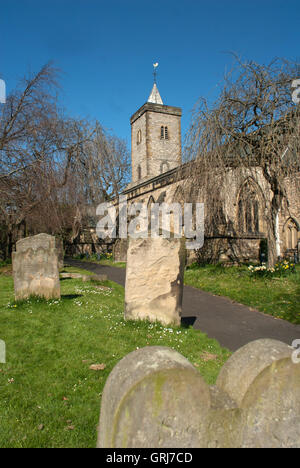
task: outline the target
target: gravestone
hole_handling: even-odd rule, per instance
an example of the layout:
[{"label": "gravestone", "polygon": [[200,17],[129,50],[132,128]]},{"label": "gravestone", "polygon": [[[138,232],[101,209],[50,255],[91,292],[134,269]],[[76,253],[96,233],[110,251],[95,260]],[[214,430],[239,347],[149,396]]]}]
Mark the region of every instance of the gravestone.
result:
[{"label": "gravestone", "polygon": [[87,282],[88,281],[96,281],[101,282],[109,280],[106,274],[95,274],[93,275],[84,275],[83,277],[83,281]]},{"label": "gravestone", "polygon": [[215,386],[208,386],[194,366],[176,351],[165,347],[148,347],[137,350],[124,357],[113,369],[106,382],[102,397],[97,447],[102,448],[200,448],[300,448],[300,364],[296,364],[292,358],[293,348],[277,340],[261,339],[250,343],[235,352],[225,364],[221,370]]},{"label": "gravestone", "polygon": [[57,250],[58,258],[58,263],[59,269],[62,269],[64,266],[64,251],[63,240],[60,238],[56,237],[55,240],[55,246]]},{"label": "gravestone", "polygon": [[22,239],[17,242],[16,247],[16,251],[12,255],[13,271],[15,295],[15,300],[24,300],[32,295],[47,298],[45,299],[60,298],[60,284],[59,279],[58,256],[55,237],[45,234],[40,234],[35,236]]},{"label": "gravestone", "polygon": [[62,279],[82,279],[83,282],[96,281],[100,282],[107,281],[108,279],[107,275],[103,274],[86,275],[78,273],[63,273],[65,272],[59,274]]},{"label": "gravestone", "polygon": [[234,440],[237,445],[243,448],[291,448],[295,447],[300,448],[300,365],[293,362],[292,355],[294,349],[279,341],[268,339],[262,339],[250,343],[236,351],[222,368],[217,380],[217,388],[230,397],[241,411],[237,419],[237,428],[234,434]]},{"label": "gravestone", "polygon": [[166,325],[173,324],[179,326],[182,309],[183,283],[183,278],[185,262],[185,243],[184,239],[167,239],[160,237],[158,238],[134,239],[130,237],[127,255],[126,282],[125,287],[125,319],[158,321]]},{"label": "gravestone", "polygon": [[114,262],[125,262],[128,260],[127,259],[128,239],[117,239],[113,247],[113,256]]},{"label": "gravestone", "polygon": [[207,419],[210,405],[209,389],[199,373],[188,360],[177,352],[169,348],[156,346],[144,348],[129,354],[118,363],[108,378],[103,392],[99,427],[98,448],[125,447],[157,447],[192,447],[198,445],[198,434],[200,430],[205,440],[205,430],[208,423]]}]

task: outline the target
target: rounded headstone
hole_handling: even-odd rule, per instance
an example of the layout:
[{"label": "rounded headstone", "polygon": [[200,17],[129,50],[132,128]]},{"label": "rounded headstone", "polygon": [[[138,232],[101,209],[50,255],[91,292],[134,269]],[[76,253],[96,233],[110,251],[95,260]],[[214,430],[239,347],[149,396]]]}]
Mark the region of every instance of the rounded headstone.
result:
[{"label": "rounded headstone", "polygon": [[209,388],[198,372],[189,361],[177,352],[167,347],[146,347],[131,353],[121,360],[112,371],[106,383],[103,394],[101,407],[98,442],[98,448],[106,448],[155,447],[159,448],[172,447],[198,447],[207,445],[207,428],[210,405],[210,397]]},{"label": "rounded headstone", "polygon": [[236,446],[265,448],[286,447],[300,447],[300,364],[293,363],[292,356],[293,349],[287,345],[279,341],[268,339],[262,339],[250,343],[235,352],[224,365],[217,380],[217,387],[227,393],[237,404],[241,410],[240,424],[236,436]]}]

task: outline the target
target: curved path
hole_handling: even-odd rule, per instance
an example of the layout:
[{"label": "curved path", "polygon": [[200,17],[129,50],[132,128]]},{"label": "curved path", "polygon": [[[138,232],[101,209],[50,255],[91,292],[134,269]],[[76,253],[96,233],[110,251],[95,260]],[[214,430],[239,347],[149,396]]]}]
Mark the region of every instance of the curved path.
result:
[{"label": "curved path", "polygon": [[[194,328],[206,333],[209,337],[217,340],[222,346],[234,351],[251,341],[262,338],[270,338],[279,340],[291,345],[294,339],[300,339],[300,325],[294,325],[286,321],[278,319],[234,302],[227,298],[221,296],[217,296],[189,286],[184,286],[182,323],[192,325]],[[66,263],[72,266],[85,269],[98,274],[107,274],[109,279],[123,286],[125,285],[125,278],[126,270],[121,268],[106,266],[88,262],[84,262],[67,258]]]}]

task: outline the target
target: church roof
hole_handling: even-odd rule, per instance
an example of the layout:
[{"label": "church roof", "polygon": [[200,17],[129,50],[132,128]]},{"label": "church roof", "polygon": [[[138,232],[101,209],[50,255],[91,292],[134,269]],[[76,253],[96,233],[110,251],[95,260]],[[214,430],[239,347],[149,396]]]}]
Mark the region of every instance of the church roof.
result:
[{"label": "church roof", "polygon": [[163,102],[159,93],[156,83],[154,83],[152,90],[147,102],[157,104],[163,105]]}]

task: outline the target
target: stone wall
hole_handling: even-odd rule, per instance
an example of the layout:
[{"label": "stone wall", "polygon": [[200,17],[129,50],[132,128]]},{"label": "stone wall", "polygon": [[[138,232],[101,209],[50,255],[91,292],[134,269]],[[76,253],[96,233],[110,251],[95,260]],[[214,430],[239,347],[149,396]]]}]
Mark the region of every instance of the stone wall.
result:
[{"label": "stone wall", "polygon": [[[146,112],[140,118],[132,124],[131,131],[131,137],[132,155],[131,159],[132,165],[132,181],[138,183],[139,179],[138,166],[140,166],[141,170],[140,174],[142,179],[146,177],[149,172],[147,161],[146,131]],[[137,143],[137,134],[140,130],[141,134],[141,139],[140,143]]]},{"label": "stone wall", "polygon": [[251,238],[253,239],[246,238],[242,239],[226,237],[222,238],[210,238],[206,239],[204,245],[196,254],[194,258],[198,263],[213,263],[236,264],[243,262],[259,263],[260,259],[260,244],[263,238]]},{"label": "stone wall", "polygon": [[66,243],[65,250],[66,248],[66,254],[72,256],[111,253],[113,249],[114,240],[103,240],[98,238],[95,227],[96,223],[96,216],[95,221],[94,227],[87,228],[82,230],[77,238],[71,243]]},{"label": "stone wall", "polygon": [[[155,176],[174,168],[178,167],[181,163],[181,127],[180,116],[171,114],[164,114],[149,112],[148,121],[148,126],[149,130],[148,135],[148,155],[150,166],[150,175]],[[166,126],[168,129],[168,139],[160,139],[161,126]],[[162,170],[162,163],[168,163],[164,165],[164,170]]]},{"label": "stone wall", "polygon": [[[220,195],[224,202],[223,206],[224,224],[215,226],[215,235],[208,234],[207,224],[205,228],[206,239],[200,253],[201,261],[207,262],[211,261],[218,262],[220,256],[227,255],[230,263],[234,261],[248,261],[259,262],[260,242],[267,237],[267,231],[265,215],[267,205],[269,206],[271,200],[269,187],[262,175],[260,167],[250,169],[231,169],[223,179]],[[130,184],[123,193],[127,198],[127,204],[144,202],[149,208],[151,203],[162,203],[183,202],[184,194],[183,188],[185,174],[188,169],[188,163],[176,169],[171,170],[152,179]],[[252,185],[253,189],[257,191],[259,203],[259,232],[249,234],[239,226],[238,211],[239,196],[247,183]],[[296,181],[287,181],[289,206],[282,209],[279,216],[279,229],[281,253],[282,257],[287,254],[286,237],[285,227],[288,220],[293,219],[298,227],[297,237],[300,242],[300,199],[297,189]],[[197,258],[198,253],[188,251],[189,262]],[[207,203],[203,197],[204,204],[207,211]],[[118,206],[117,198],[114,205]]]},{"label": "stone wall", "polygon": [[[155,104],[147,102],[131,117],[132,166],[132,183],[136,185],[139,182],[156,176],[171,169],[178,167],[181,163],[181,109],[176,107]],[[161,138],[161,126],[168,127],[168,139]],[[140,138],[137,137],[140,131]],[[138,168],[140,166],[140,175]]]},{"label": "stone wall", "polygon": [[[236,261],[259,261],[260,240],[267,238],[267,231],[265,215],[266,207],[270,205],[271,199],[271,193],[260,168],[244,169],[231,169],[222,180],[220,194],[223,204],[224,225],[215,226],[215,236],[209,235],[200,254],[202,261],[218,261],[219,257],[225,253],[229,258],[229,262]],[[128,203],[144,202],[148,205],[150,201],[171,203],[179,200],[183,193],[182,187],[185,181],[181,180],[180,170],[184,176],[184,165],[181,169],[170,171],[165,174],[139,184],[132,185],[124,192],[128,198]],[[255,233],[248,233],[239,225],[238,212],[239,197],[243,189],[249,183],[256,192],[259,203],[259,231]],[[285,224],[290,219],[294,219],[298,227],[297,237],[300,241],[300,200],[296,180],[287,180],[287,193],[289,200],[289,206],[282,209],[279,216],[279,229],[281,252],[283,256],[287,254]],[[203,197],[204,202],[206,211],[208,204]],[[206,236],[208,230],[206,225],[205,230]],[[194,257],[189,251],[189,257]]]},{"label": "stone wall", "polygon": [[300,364],[293,363],[292,356],[293,349],[281,342],[268,339],[262,339],[248,344],[235,352],[222,368],[215,386],[209,387],[191,363],[176,351],[165,347],[147,347],[130,353],[117,364],[107,379],[102,398],[98,439],[99,448],[228,448],[300,448]]},{"label": "stone wall", "polygon": [[[294,179],[289,179],[287,186],[287,194],[289,202],[289,206],[286,206],[281,210],[279,218],[279,231],[281,239],[281,254],[289,256],[294,252],[289,252],[288,231],[288,225],[292,223],[298,231],[294,233],[294,239],[297,235],[298,239],[298,242],[300,242],[300,197],[298,189],[300,183],[299,176]],[[294,246],[295,248],[295,241]],[[299,259],[300,262],[300,256]]]}]

